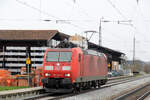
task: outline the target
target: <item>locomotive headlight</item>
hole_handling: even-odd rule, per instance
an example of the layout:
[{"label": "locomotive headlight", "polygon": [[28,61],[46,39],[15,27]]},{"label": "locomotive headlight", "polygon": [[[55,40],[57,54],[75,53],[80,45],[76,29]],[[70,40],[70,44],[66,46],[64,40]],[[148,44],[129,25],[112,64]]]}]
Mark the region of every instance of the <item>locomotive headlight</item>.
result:
[{"label": "locomotive headlight", "polygon": [[53,70],[53,66],[45,66],[45,70]]},{"label": "locomotive headlight", "polygon": [[67,77],[70,77],[70,74],[69,73],[64,75]]},{"label": "locomotive headlight", "polygon": [[71,70],[71,66],[64,66],[63,65],[62,70]]},{"label": "locomotive headlight", "polygon": [[45,76],[50,76],[52,74],[46,73],[45,72]]}]

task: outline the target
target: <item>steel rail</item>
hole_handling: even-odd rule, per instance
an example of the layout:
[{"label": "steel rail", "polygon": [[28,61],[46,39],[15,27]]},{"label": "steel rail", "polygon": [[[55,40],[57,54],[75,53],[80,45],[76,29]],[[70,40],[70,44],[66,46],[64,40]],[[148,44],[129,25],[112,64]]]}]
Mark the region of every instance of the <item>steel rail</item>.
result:
[{"label": "steel rail", "polygon": [[147,92],[143,95],[136,100],[143,100],[148,96],[150,95],[150,91]]},{"label": "steel rail", "polygon": [[29,100],[42,98],[53,94],[51,93],[43,93],[45,94],[41,94],[29,97],[26,97],[20,100]]},{"label": "steel rail", "polygon": [[[140,91],[145,88],[149,86],[150,86],[150,84],[147,84],[143,86],[134,90],[127,93],[116,98],[113,100],[123,100],[128,97],[139,91]],[[142,100],[142,99],[141,98],[141,100]]]},{"label": "steel rail", "polygon": [[[86,91],[81,92],[78,94],[70,94],[59,96],[55,97],[57,98],[51,98],[47,100],[57,100],[61,99],[72,96],[76,96],[82,94],[93,91],[106,88],[117,85],[129,82],[136,80],[140,80],[138,79],[130,79],[132,80],[128,80],[124,81],[126,80],[119,82],[115,83],[107,85],[108,84],[101,86],[103,87],[99,88],[93,89],[95,88],[88,90],[84,90]],[[120,100],[122,100],[121,98]],[[141,79],[141,78],[140,77],[140,79]]]},{"label": "steel rail", "polygon": [[112,80],[123,79],[132,77],[136,77],[134,76],[126,76],[128,75],[125,76],[113,77],[108,78],[108,80]]}]

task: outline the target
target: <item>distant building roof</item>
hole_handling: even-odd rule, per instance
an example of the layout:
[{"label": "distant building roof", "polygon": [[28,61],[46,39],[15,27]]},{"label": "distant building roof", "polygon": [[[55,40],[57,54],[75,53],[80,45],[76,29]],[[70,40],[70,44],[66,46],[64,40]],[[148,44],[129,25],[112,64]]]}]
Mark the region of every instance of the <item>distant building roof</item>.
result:
[{"label": "distant building roof", "polygon": [[49,40],[50,39],[58,33],[60,33],[56,30],[0,30],[0,40]]},{"label": "distant building roof", "polygon": [[123,54],[124,56],[125,54],[124,53],[111,49],[106,47],[100,46],[91,42],[88,43],[89,48],[96,48],[100,50],[107,51],[109,53],[114,53],[119,55],[119,56]]},{"label": "distant building roof", "polygon": [[58,31],[59,30],[0,30],[0,47],[2,48],[3,45],[10,46],[45,46],[47,45],[47,41],[53,39],[57,40],[58,41],[63,41],[64,39],[68,39],[69,37],[69,35],[67,35]]},{"label": "distant building roof", "polygon": [[120,57],[125,56],[125,54],[121,52],[114,50],[111,49],[106,47],[100,46],[96,44],[89,42],[88,45],[89,49],[93,49],[104,53],[107,54],[108,58],[114,60],[114,61],[118,61],[121,62],[121,60],[125,60]]}]

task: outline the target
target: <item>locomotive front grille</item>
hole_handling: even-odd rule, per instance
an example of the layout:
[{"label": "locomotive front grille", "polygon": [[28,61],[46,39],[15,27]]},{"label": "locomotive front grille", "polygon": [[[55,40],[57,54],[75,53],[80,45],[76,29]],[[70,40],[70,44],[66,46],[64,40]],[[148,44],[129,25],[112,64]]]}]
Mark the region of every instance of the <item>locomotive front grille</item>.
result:
[{"label": "locomotive front grille", "polygon": [[44,78],[42,81],[44,85],[48,88],[63,88],[67,86],[72,84],[71,79],[69,78]]}]

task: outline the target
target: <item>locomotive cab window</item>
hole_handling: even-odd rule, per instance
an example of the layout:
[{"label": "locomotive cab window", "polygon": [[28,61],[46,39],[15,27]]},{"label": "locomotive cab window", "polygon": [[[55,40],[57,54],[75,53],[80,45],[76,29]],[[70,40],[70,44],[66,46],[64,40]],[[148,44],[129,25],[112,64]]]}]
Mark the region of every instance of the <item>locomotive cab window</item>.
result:
[{"label": "locomotive cab window", "polygon": [[72,52],[57,52],[53,51],[55,52],[50,51],[48,53],[47,51],[46,60],[48,62],[56,62],[60,61],[61,62],[66,62],[64,61],[69,62],[72,60]]},{"label": "locomotive cab window", "polygon": [[51,61],[56,62],[54,61],[58,61],[59,56],[59,52],[47,52],[46,59],[47,62]]},{"label": "locomotive cab window", "polygon": [[71,61],[72,59],[72,52],[60,52],[59,62],[60,61]]}]

